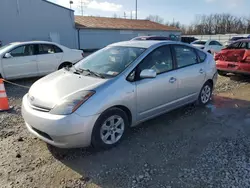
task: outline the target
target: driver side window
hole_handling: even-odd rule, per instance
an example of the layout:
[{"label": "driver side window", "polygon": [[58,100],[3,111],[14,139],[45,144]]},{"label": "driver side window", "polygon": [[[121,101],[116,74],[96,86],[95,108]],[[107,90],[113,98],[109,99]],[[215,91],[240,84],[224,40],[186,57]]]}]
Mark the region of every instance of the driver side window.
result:
[{"label": "driver side window", "polygon": [[155,70],[157,74],[159,74],[173,70],[173,64],[172,57],[170,49],[170,46],[163,46],[158,48],[152,52],[139,64],[138,68],[140,72],[145,69],[151,69]]}]

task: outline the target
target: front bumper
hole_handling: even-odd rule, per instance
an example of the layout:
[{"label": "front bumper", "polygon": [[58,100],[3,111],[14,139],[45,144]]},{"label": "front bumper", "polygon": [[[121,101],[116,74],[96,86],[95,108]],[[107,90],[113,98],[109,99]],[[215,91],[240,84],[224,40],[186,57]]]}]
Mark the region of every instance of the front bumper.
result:
[{"label": "front bumper", "polygon": [[22,109],[22,115],[25,121],[26,126],[29,131],[34,135],[47,143],[55,146],[61,148],[67,148],[86,147],[91,144],[91,137],[93,128],[96,121],[99,115],[95,115],[86,117],[82,117],[75,113],[68,115],[53,115],[48,112],[44,112],[33,109],[29,104],[27,99],[27,95],[23,96]]}]

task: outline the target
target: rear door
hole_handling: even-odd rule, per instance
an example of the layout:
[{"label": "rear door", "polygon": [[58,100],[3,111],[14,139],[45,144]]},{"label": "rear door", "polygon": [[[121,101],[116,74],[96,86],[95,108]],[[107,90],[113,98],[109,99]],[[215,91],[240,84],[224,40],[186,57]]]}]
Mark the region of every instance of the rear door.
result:
[{"label": "rear door", "polygon": [[[175,59],[177,70],[177,76],[176,74],[178,84],[178,88],[176,94],[177,99],[178,97],[178,102],[179,104],[183,104],[188,103],[197,99],[199,93],[205,81],[206,72],[205,71],[205,63],[206,55],[205,53],[201,51],[185,45],[172,45],[173,51],[175,55]],[[198,53],[200,53],[202,58],[199,58]]]},{"label": "rear door", "polygon": [[38,74],[37,61],[37,56],[35,52],[35,45],[31,44],[26,44],[28,45],[22,45],[15,48],[9,51],[8,53],[10,53],[11,57],[2,59],[3,72],[4,72],[6,78],[9,79],[27,77],[37,76]]},{"label": "rear door", "polygon": [[38,63],[38,70],[40,75],[45,75],[55,71],[58,69],[59,65],[63,55],[63,51],[57,46],[50,44],[38,44],[38,57],[37,55]]}]

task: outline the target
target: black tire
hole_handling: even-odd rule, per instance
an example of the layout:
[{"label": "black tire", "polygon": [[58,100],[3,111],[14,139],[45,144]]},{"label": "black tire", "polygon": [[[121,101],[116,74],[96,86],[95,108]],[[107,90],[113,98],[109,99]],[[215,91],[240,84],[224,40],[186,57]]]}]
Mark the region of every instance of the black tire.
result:
[{"label": "black tire", "polygon": [[[126,113],[122,110],[118,108],[110,108],[101,114],[99,118],[97,120],[94,126],[92,134],[92,138],[91,142],[93,147],[96,149],[108,149],[113,147],[120,143],[125,136],[128,130],[129,125],[129,121]],[[106,120],[107,120],[113,116],[118,116],[122,118],[124,123],[124,131],[120,139],[116,142],[112,144],[108,144],[103,141],[101,137],[101,129]],[[106,135],[108,132],[107,130]],[[111,140],[111,135],[110,138]]]},{"label": "black tire", "polygon": [[227,72],[222,71],[218,70],[218,74],[221,76],[227,76]]},{"label": "black tire", "polygon": [[58,70],[62,69],[63,68],[68,66],[72,66],[72,63],[68,62],[64,62],[66,63],[62,63],[59,67]]},{"label": "black tire", "polygon": [[[203,86],[201,90],[198,98],[197,103],[199,106],[203,106],[207,105],[210,101],[212,96],[213,89],[213,85],[209,82],[206,82]],[[208,94],[206,91],[203,90],[208,90],[205,88],[209,88],[209,92],[210,90],[209,95],[210,96],[206,95],[206,100],[205,101],[204,94],[203,92],[205,92],[205,94],[207,94]]]}]

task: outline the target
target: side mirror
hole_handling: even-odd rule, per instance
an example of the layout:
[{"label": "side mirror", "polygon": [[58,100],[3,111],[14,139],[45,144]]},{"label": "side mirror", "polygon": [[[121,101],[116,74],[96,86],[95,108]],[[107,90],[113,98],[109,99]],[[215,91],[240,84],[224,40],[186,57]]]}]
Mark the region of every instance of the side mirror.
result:
[{"label": "side mirror", "polygon": [[4,56],[4,58],[12,58],[11,54],[10,53],[6,53]]},{"label": "side mirror", "polygon": [[143,69],[145,70],[141,71],[140,76],[140,78],[155,78],[157,74],[155,70],[151,69]]}]

